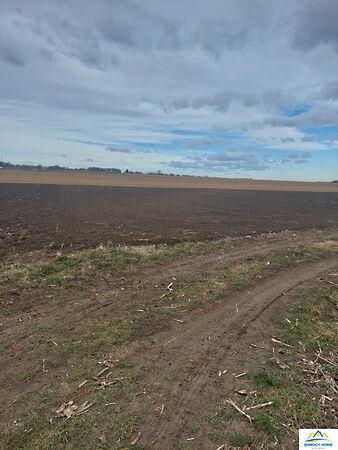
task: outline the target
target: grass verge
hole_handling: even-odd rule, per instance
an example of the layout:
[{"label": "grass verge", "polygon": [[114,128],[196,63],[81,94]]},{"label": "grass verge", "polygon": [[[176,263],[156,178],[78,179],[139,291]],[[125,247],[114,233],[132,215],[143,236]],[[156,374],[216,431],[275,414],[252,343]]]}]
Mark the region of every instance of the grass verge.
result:
[{"label": "grass verge", "polygon": [[[278,356],[279,364],[271,364],[269,370],[259,371],[253,375],[253,380],[258,391],[256,403],[272,402],[271,407],[267,408],[264,413],[255,415],[253,423],[257,430],[277,439],[281,439],[286,432],[297,434],[299,428],[331,428],[335,426],[335,414],[332,407],[332,400],[335,395],[336,384],[332,373],[337,366],[336,341],[337,334],[335,315],[335,310],[338,297],[338,288],[334,286],[328,287],[319,287],[312,290],[303,298],[288,309],[288,314],[281,324],[280,329],[280,334],[282,341],[291,346],[283,348],[282,353]],[[280,363],[283,358],[282,368]]]},{"label": "grass verge", "polygon": [[[252,425],[238,420],[244,418],[240,414],[223,407],[221,414],[217,411],[208,422],[212,429],[208,439],[217,444],[227,442],[230,446],[239,447],[251,443],[258,446],[264,444],[264,448],[293,448],[297,443],[299,428],[335,428],[336,424],[335,410],[333,404],[337,387],[337,359],[336,347],[337,325],[335,312],[338,299],[338,287],[333,285],[314,288],[297,302],[288,308],[286,316],[281,322],[277,334],[286,345],[275,349],[275,357],[266,362],[264,368],[251,374],[248,390],[254,392],[254,396],[250,395],[244,399],[240,396],[236,401],[243,411],[253,406],[269,403],[268,407],[259,408],[245,411],[252,417]],[[245,428],[244,432],[236,432],[236,424]],[[229,434],[225,430],[235,430]]]},{"label": "grass verge", "polygon": [[0,285],[18,288],[31,288],[45,286],[61,287],[66,288],[78,287],[84,282],[96,282],[99,277],[105,273],[116,274],[140,263],[152,263],[159,264],[185,257],[206,253],[211,253],[221,250],[222,246],[220,242],[212,241],[201,241],[203,242],[180,243],[173,245],[161,245],[142,247],[101,246],[96,249],[79,251],[72,254],[57,254],[48,261],[43,263],[39,262],[23,265],[18,264],[0,267]]}]

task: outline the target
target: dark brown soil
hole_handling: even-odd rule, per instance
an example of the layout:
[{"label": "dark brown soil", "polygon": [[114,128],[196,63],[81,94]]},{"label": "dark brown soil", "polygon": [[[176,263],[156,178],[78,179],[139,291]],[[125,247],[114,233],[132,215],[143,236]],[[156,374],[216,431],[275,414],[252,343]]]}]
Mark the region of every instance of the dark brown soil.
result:
[{"label": "dark brown soil", "polygon": [[335,225],[338,218],[338,194],[334,192],[291,192],[207,189],[143,188],[22,184],[0,184],[0,257],[37,249],[86,248],[109,242],[120,244],[139,244],[171,242],[220,238],[255,232],[259,233],[289,229],[304,229],[325,227]]}]

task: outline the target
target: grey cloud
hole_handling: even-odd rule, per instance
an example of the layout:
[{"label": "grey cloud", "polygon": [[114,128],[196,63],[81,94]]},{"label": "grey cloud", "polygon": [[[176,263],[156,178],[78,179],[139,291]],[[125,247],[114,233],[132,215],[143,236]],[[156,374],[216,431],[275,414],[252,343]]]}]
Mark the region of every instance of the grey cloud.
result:
[{"label": "grey cloud", "polygon": [[338,127],[338,115],[335,111],[324,109],[317,109],[308,111],[293,117],[276,117],[264,120],[264,123],[273,126],[301,127],[312,127],[333,126]]},{"label": "grey cloud", "polygon": [[210,161],[225,162],[249,162],[256,163],[257,161],[257,157],[251,153],[247,152],[229,151],[225,151],[227,152],[220,152],[204,153],[204,158]]},{"label": "grey cloud", "polygon": [[205,107],[210,107],[218,111],[223,112],[227,111],[232,101],[233,97],[228,93],[220,93],[212,96],[198,97],[192,100],[191,105],[192,109],[199,109]]},{"label": "grey cloud", "polygon": [[198,110],[206,107],[219,112],[227,112],[232,102],[237,101],[248,107],[254,106],[260,103],[260,97],[250,92],[228,91],[223,91],[211,95],[191,97],[183,97],[172,100],[162,101],[156,104],[165,112],[171,112],[186,109]]},{"label": "grey cloud", "polygon": [[24,53],[19,47],[18,43],[9,36],[6,32],[0,31],[0,58],[5,62],[11,64],[15,66],[24,66],[26,62],[25,58]]},{"label": "grey cloud", "polygon": [[311,158],[311,153],[309,152],[301,152],[300,154],[296,153],[290,154],[288,155],[288,159],[298,160],[300,159],[302,160]]},{"label": "grey cloud", "polygon": [[90,140],[81,139],[67,138],[61,138],[59,139],[68,142],[74,142],[83,144],[87,145],[104,147],[108,145],[107,144],[102,142]]},{"label": "grey cloud", "polygon": [[202,97],[194,99],[191,103],[191,105],[194,109],[198,109],[205,106],[211,107],[217,111],[223,112],[227,111],[231,103],[236,100],[240,102],[244,105],[249,107],[255,105],[259,102],[255,94],[228,91],[218,93],[211,96]]},{"label": "grey cloud", "polygon": [[132,150],[125,148],[120,148],[109,146],[107,146],[106,149],[107,150],[114,153],[123,153],[127,154],[128,153],[132,153]]},{"label": "grey cloud", "polygon": [[112,146],[107,146],[106,149],[107,150],[114,153],[126,153],[124,154],[133,153],[133,154],[140,153],[146,154],[153,153],[158,153],[160,152],[156,149],[138,148],[131,148],[133,149],[128,148],[124,148]]},{"label": "grey cloud", "polygon": [[300,50],[308,51],[321,44],[331,44],[337,52],[338,50],[338,2],[335,0],[308,0],[303,3],[303,7],[300,9],[297,17],[298,21],[294,39],[294,47]]},{"label": "grey cloud", "polygon": [[[148,51],[154,49],[173,51],[179,51],[188,49],[199,48],[213,57],[219,58],[224,49],[238,49],[245,45],[250,37],[256,32],[260,31],[263,25],[268,26],[267,15],[267,9],[264,2],[253,0],[249,2],[242,0],[229,0],[226,5],[214,4],[214,14],[205,2],[187,0],[183,9],[181,2],[173,1],[169,4],[161,1],[155,3],[147,1],[142,3],[125,0],[124,2],[119,1],[114,4],[114,12],[109,11],[107,15],[99,22],[98,27],[105,39],[129,48],[137,48],[142,51]],[[184,18],[187,8],[190,12],[188,21]]]},{"label": "grey cloud", "polygon": [[99,141],[95,141],[82,139],[62,138],[60,139],[66,141],[70,142],[74,142],[92,146],[99,147],[103,147],[108,151],[112,153],[122,153],[126,154],[135,153],[149,153],[154,152],[155,154],[158,150],[140,149],[132,149],[124,147],[120,147],[112,145],[108,145],[107,143]]},{"label": "grey cloud", "polygon": [[[298,106],[297,99],[292,95],[276,90],[264,90],[261,92],[254,92],[235,90],[225,90],[209,95],[190,97],[183,97],[172,99],[162,100],[154,104],[165,112],[171,112],[186,109],[191,109],[196,110],[207,107],[219,112],[227,112],[232,103],[236,101],[247,107],[253,107],[261,105],[276,108],[290,108]],[[287,117],[280,120],[284,120],[290,119]],[[149,99],[149,103],[154,103]]]},{"label": "grey cloud", "polygon": [[167,163],[168,166],[173,168],[209,170],[218,171],[230,170],[237,171],[246,171],[250,170],[255,171],[259,171],[268,169],[269,165],[255,156],[254,154],[248,152],[234,151],[225,151],[223,152],[205,153],[199,156],[188,156],[183,160],[174,160]]},{"label": "grey cloud", "polygon": [[316,142],[316,139],[312,136],[307,135],[300,138],[302,139],[299,139],[303,142]]},{"label": "grey cloud", "polygon": [[248,2],[244,0],[239,0],[235,2],[229,1],[223,9],[219,10],[218,15],[211,18],[206,15],[206,18],[198,23],[193,30],[191,38],[195,42],[205,51],[215,58],[219,58],[225,49],[232,50],[237,50],[246,45],[249,40],[254,40],[265,36],[260,32],[264,28],[266,29],[270,26],[267,18],[267,10],[265,2],[260,2],[255,0]]},{"label": "grey cloud", "polygon": [[45,61],[48,62],[52,61],[54,57],[53,51],[49,48],[41,43],[32,43],[29,39],[25,39],[26,30],[22,30],[23,26],[21,22],[24,18],[20,15],[18,20],[18,16],[14,16],[15,20],[14,19],[10,22],[0,25],[0,57],[3,61],[18,67],[23,67],[29,63],[33,58],[40,58]]},{"label": "grey cloud", "polygon": [[284,107],[289,107],[296,104],[297,102],[295,96],[281,91],[279,90],[274,90],[268,89],[263,92],[262,97],[262,101],[265,105],[270,106],[277,107],[275,106]]},{"label": "grey cloud", "polygon": [[338,100],[338,82],[332,81],[333,82],[329,82],[325,83],[318,95],[318,97],[322,100],[326,100],[331,101]]},{"label": "grey cloud", "polygon": [[138,48],[144,50],[148,50],[154,48],[177,48],[177,44],[173,45],[177,38],[178,28],[171,23],[159,14],[155,17],[151,12],[151,8],[147,8],[145,3],[142,8],[135,2],[126,0],[114,2],[114,10],[106,10],[107,14],[98,21],[98,29],[107,40],[119,45],[132,48]]},{"label": "grey cloud", "polygon": [[273,163],[282,164],[301,164],[310,163],[309,159],[311,158],[311,153],[309,152],[303,152],[299,154],[297,153],[289,154],[286,158],[276,159],[272,159],[266,158],[263,160],[267,163],[275,164]]},{"label": "grey cloud", "polygon": [[292,163],[295,164],[305,164],[310,162],[311,154],[310,152],[303,152],[299,153],[292,153],[287,156],[287,158],[283,158],[280,160],[278,160],[274,162],[279,162],[282,164]]},{"label": "grey cloud", "polygon": [[[266,3],[258,0],[228,0],[226,4],[215,3],[211,9],[203,0],[188,0],[183,4],[174,0],[169,4],[164,1],[148,1],[116,0],[113,5],[103,0],[94,3],[74,0],[73,2],[57,2],[53,1],[39,5],[34,2],[13,2],[12,14],[15,19],[11,23],[13,35],[19,37],[22,26],[30,25],[31,33],[40,39],[49,50],[49,55],[67,55],[76,58],[88,67],[93,67],[104,70],[121,62],[117,54],[120,48],[144,53],[156,50],[171,52],[201,50],[214,58],[219,58],[226,49],[235,50],[245,46],[249,40],[259,36],[263,38],[262,28],[269,26],[269,8]],[[21,10],[15,7],[15,3],[22,6]],[[189,21],[184,17],[189,10]],[[18,56],[13,60],[19,62]]]},{"label": "grey cloud", "polygon": [[119,44],[130,47],[136,45],[136,41],[134,37],[126,25],[113,18],[109,20],[104,20],[101,26],[101,32],[105,38]]},{"label": "grey cloud", "polygon": [[[43,41],[46,47],[40,55],[46,57],[69,56],[76,59],[86,66],[90,68],[94,67],[100,70],[105,70],[111,66],[117,65],[119,61],[115,54],[108,53],[102,50],[99,36],[95,28],[88,23],[88,18],[84,17],[82,22],[76,19],[76,16],[72,16],[72,12],[60,7],[53,9],[53,4],[49,10],[43,8],[31,17],[31,31]],[[82,13],[77,10],[77,15]],[[68,11],[69,17],[67,16]]]},{"label": "grey cloud", "polygon": [[188,141],[184,146],[185,148],[190,149],[194,149],[206,146],[213,146],[221,143],[222,141],[218,139],[204,138],[199,138],[197,139],[193,139]]},{"label": "grey cloud", "polygon": [[[52,109],[59,109],[71,111],[80,111],[86,114],[98,114],[131,117],[141,117],[145,115],[141,110],[137,110],[134,105],[129,104],[123,98],[119,97],[113,92],[107,89],[96,89],[91,86],[86,86],[70,84],[61,85],[55,80],[46,80],[26,79],[23,84],[21,74],[17,74],[17,79],[13,76],[2,79],[0,85],[0,97],[7,99],[32,103],[39,105],[44,105]],[[30,89],[26,89],[26,83],[30,84]]]},{"label": "grey cloud", "polygon": [[119,62],[118,56],[114,56],[105,54],[100,50],[98,42],[94,41],[90,42],[89,40],[86,45],[78,49],[74,52],[74,56],[78,58],[82,63],[89,67],[94,67],[100,70],[106,70],[110,66],[117,66]]}]

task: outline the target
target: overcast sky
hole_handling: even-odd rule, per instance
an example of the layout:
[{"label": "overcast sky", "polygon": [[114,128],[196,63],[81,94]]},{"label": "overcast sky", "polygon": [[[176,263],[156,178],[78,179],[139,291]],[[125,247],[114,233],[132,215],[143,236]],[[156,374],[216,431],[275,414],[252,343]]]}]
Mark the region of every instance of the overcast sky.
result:
[{"label": "overcast sky", "polygon": [[262,179],[330,180],[338,178],[338,0],[78,0],[0,0],[0,156],[13,163],[58,164],[71,167],[99,166],[228,177],[250,177]]}]

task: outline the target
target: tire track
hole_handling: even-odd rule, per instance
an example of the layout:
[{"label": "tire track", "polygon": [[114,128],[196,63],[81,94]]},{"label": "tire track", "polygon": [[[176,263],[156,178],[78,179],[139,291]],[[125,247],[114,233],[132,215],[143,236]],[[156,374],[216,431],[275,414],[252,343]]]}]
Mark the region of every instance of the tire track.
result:
[{"label": "tire track", "polygon": [[[149,383],[156,378],[156,382],[170,387],[170,396],[167,400],[165,420],[159,423],[158,419],[144,426],[142,433],[145,439],[153,440],[155,435],[157,440],[153,447],[160,450],[178,448],[179,437],[184,433],[187,417],[186,409],[197,412],[203,411],[207,403],[211,404],[219,398],[220,388],[223,396],[232,391],[235,379],[229,378],[217,380],[219,369],[226,367],[229,373],[236,373],[238,369],[242,371],[246,356],[238,354],[237,349],[250,348],[247,335],[251,334],[249,340],[262,338],[258,333],[252,333],[254,327],[259,330],[259,323],[266,312],[276,310],[288,300],[288,295],[302,290],[304,285],[333,268],[337,263],[337,257],[326,260],[287,270],[263,282],[247,293],[239,293],[225,300],[221,306],[199,317],[195,314],[180,327],[176,325],[170,333],[161,333],[155,337],[161,344],[152,350],[152,355],[148,360],[161,369],[149,374]],[[188,365],[190,360],[194,360],[192,366]],[[231,352],[236,352],[236,356],[231,357]],[[141,358],[146,357],[142,353]]]}]

